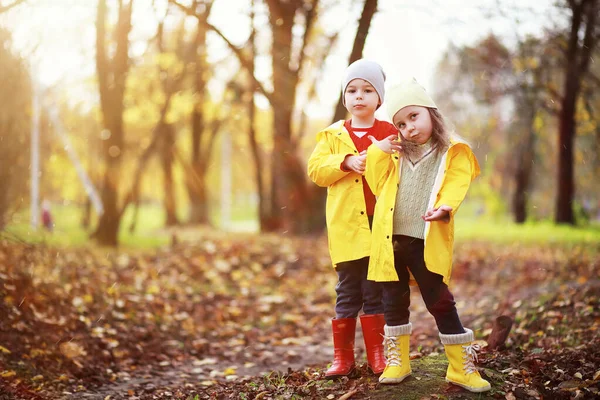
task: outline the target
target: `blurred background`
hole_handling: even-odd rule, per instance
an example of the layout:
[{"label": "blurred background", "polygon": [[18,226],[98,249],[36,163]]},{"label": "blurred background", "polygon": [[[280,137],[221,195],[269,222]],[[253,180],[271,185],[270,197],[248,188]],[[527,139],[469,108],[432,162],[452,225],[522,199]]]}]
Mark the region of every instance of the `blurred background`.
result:
[{"label": "blurred background", "polygon": [[[411,2],[399,0],[0,0],[0,230],[3,235],[29,242],[44,241],[72,245],[84,244],[153,246],[184,238],[196,229],[287,234],[323,234],[326,190],[316,187],[306,176],[306,163],[319,130],[348,115],[340,103],[340,79],[348,63],[363,57],[379,62],[387,73],[387,87],[412,75],[424,85],[461,136],[470,142],[483,168],[459,214],[456,237],[519,240],[600,240],[600,126],[597,119],[600,113],[599,0],[472,0]],[[388,120],[381,107],[376,117]]]}]

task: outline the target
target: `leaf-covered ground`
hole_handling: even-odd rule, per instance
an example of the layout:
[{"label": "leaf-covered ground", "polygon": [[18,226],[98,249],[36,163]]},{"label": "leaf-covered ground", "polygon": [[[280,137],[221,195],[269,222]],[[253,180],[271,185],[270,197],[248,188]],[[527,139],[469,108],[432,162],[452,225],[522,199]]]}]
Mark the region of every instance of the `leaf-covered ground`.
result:
[{"label": "leaf-covered ground", "polygon": [[330,331],[336,276],[330,266],[325,238],[294,238],[242,235],[228,236],[215,232],[204,232],[200,238],[159,250],[127,253],[93,249],[61,250],[0,240],[0,399],[290,399],[294,398],[411,399],[505,398],[510,399],[579,399],[600,397],[600,247],[494,245],[479,243],[457,245],[452,287],[464,325],[474,330],[478,339],[485,340],[497,315],[508,315],[516,320],[504,350],[480,353],[479,364],[483,375],[492,382],[493,391],[477,396],[443,382],[446,361],[434,323],[416,290],[413,294],[411,347],[414,375],[401,385],[381,387],[366,369],[360,327],[357,332],[358,377],[331,382],[324,379],[324,371],[332,356]]}]

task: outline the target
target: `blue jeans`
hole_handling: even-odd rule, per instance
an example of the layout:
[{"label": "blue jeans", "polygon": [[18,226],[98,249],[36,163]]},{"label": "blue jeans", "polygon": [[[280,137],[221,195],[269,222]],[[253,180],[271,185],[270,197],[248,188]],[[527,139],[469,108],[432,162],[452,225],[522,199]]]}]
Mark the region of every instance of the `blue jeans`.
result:
[{"label": "blue jeans", "polygon": [[428,270],[424,260],[424,240],[401,235],[393,235],[394,249],[394,264],[400,281],[388,282],[382,282],[385,321],[388,326],[403,325],[409,323],[410,309],[409,269],[418,285],[427,309],[434,317],[439,330],[443,334],[457,334],[465,332],[459,318],[453,296],[448,287],[443,281],[443,277]]},{"label": "blue jeans", "polygon": [[336,315],[336,319],[345,318],[356,318],[362,308],[365,314],[383,314],[381,284],[367,280],[369,257],[364,258],[340,263],[336,265],[336,271],[338,275],[338,282],[335,289],[337,294],[335,309]]}]

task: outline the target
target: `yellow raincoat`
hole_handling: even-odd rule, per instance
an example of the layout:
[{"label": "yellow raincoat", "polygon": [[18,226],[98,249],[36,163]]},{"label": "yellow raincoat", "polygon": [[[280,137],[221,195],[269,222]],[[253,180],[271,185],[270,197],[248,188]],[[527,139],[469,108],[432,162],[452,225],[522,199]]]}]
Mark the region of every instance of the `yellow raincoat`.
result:
[{"label": "yellow raincoat", "polygon": [[[479,165],[469,145],[456,138],[451,138],[450,148],[443,154],[428,205],[428,209],[446,205],[453,207],[449,222],[443,221],[425,222],[425,242],[424,257],[426,266],[430,271],[442,276],[445,283],[449,282],[452,266],[454,235],[454,215],[465,197],[471,182],[480,172]],[[400,157],[397,153],[389,154],[382,151],[376,146],[370,146],[367,153],[365,176],[368,183],[373,192],[378,198],[375,209],[373,224],[372,245],[368,279],[382,282],[399,280],[395,269],[392,240],[394,207],[400,178]],[[411,276],[411,285],[415,283]]]},{"label": "yellow raincoat", "polygon": [[329,251],[334,266],[341,262],[355,260],[368,257],[371,249],[371,233],[368,220],[363,190],[363,182],[362,177],[359,173],[342,171],[340,167],[347,155],[359,154],[342,120],[331,125],[317,134],[317,144],[308,161],[308,176],[319,186],[328,188],[327,194],[326,215]]}]

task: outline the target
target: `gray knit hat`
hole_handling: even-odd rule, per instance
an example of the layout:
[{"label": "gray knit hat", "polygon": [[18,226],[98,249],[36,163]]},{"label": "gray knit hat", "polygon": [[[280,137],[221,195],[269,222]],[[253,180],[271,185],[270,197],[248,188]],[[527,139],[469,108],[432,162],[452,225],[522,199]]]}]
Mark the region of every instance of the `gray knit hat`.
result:
[{"label": "gray knit hat", "polygon": [[[375,62],[364,59],[359,59],[348,66],[342,83],[342,94],[344,95],[347,85],[354,79],[362,79],[370,83],[374,88],[379,96],[380,104],[384,102],[385,90],[384,85],[386,78],[385,74],[381,66]],[[343,103],[345,106],[345,99],[342,95]]]}]

